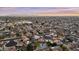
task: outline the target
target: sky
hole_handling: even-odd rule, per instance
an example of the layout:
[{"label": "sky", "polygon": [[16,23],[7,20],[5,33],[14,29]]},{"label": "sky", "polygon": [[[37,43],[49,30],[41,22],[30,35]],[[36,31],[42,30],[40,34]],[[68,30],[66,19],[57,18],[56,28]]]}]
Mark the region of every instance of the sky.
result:
[{"label": "sky", "polygon": [[0,7],[0,16],[79,16],[79,7]]}]

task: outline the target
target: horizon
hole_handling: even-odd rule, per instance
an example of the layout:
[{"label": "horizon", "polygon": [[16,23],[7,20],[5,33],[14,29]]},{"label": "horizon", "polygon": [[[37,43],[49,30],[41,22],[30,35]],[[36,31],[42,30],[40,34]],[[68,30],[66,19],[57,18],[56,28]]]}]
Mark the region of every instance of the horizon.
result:
[{"label": "horizon", "polygon": [[0,16],[79,16],[79,7],[0,7]]}]

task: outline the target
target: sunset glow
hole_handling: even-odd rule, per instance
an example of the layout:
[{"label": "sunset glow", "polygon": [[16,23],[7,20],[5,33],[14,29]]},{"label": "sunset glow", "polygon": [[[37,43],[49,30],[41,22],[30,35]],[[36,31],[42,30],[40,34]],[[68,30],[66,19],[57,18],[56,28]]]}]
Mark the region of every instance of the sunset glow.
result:
[{"label": "sunset glow", "polygon": [[79,16],[79,8],[77,7],[0,7],[0,16]]}]

